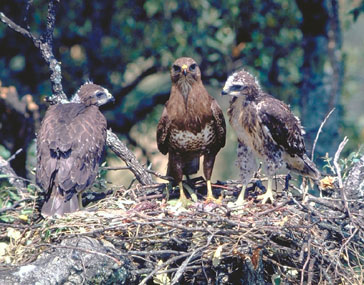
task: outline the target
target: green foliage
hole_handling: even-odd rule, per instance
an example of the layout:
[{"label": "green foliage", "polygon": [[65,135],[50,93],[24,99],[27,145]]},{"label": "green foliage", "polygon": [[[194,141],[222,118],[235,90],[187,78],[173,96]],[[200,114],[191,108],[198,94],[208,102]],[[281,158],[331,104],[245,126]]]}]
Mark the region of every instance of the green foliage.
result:
[{"label": "green foliage", "polygon": [[[0,175],[0,209],[12,208],[13,206],[15,211],[8,210],[0,214],[0,222],[4,222],[8,223],[13,222],[18,219],[20,219],[23,221],[28,221],[28,217],[34,214],[34,208],[29,207],[29,203],[27,204],[27,200],[35,199],[37,188],[34,184],[29,184],[26,190],[25,199],[24,198],[24,193],[22,194],[14,187],[10,185],[7,181],[7,175]],[[15,209],[16,202],[18,205]]]},{"label": "green foliage", "polygon": [[[17,190],[12,187],[3,185],[0,188],[0,209],[11,207],[14,203],[15,202],[20,200],[20,196],[18,195]],[[8,216],[5,213],[4,215],[0,214],[0,221],[5,222],[11,222],[13,221],[12,217]],[[0,178],[4,178],[5,177],[0,177]]]},{"label": "green foliage", "polygon": [[[53,49],[56,57],[62,64],[63,84],[66,94],[71,95],[85,79],[89,79],[108,88],[117,98],[117,105],[106,113],[109,125],[115,130],[124,134],[129,134],[131,127],[148,116],[147,124],[151,124],[149,131],[155,131],[155,125],[161,113],[159,108],[139,111],[148,104],[162,104],[166,99],[153,102],[154,95],[168,92],[170,85],[168,71],[172,62],[180,56],[189,56],[195,58],[201,67],[204,82],[213,88],[212,95],[216,97],[229,73],[238,68],[245,67],[258,77],[265,90],[289,104],[296,115],[300,115],[300,88],[302,84],[302,68],[304,61],[303,43],[304,39],[301,31],[302,15],[295,1],[275,0],[264,1],[238,0],[216,1],[199,0],[181,1],[164,1],[158,0],[136,1],[119,0],[115,1],[76,1],[61,1],[58,9]],[[0,79],[4,86],[15,85],[21,95],[31,93],[37,102],[45,108],[43,97],[51,93],[48,68],[31,41],[0,23]],[[37,36],[42,34],[45,30],[48,0],[33,1],[27,17],[31,31]],[[25,27],[24,19],[26,15],[25,0],[3,1],[0,5],[0,10],[17,23]],[[351,152],[358,144],[359,136],[355,126],[341,121],[342,133],[356,134],[350,140]],[[139,77],[149,67],[155,67],[155,73],[141,81],[125,95],[123,88]],[[352,9],[351,2],[342,6],[347,10]],[[355,11],[362,11],[360,4]]]},{"label": "green foliage", "polygon": [[364,1],[362,1],[360,5],[359,5],[355,8],[354,8],[348,13],[352,14],[354,22],[355,20],[356,22],[360,14],[364,12]]},{"label": "green foliage", "polygon": [[[345,179],[354,165],[357,163],[364,154],[364,146],[362,146],[356,151],[352,152],[348,155],[343,158],[338,159],[338,164],[340,168],[342,179]],[[334,163],[334,158],[327,155],[323,158],[324,163],[323,170],[329,175],[337,175],[335,167],[333,161]]]},{"label": "green foliage", "polygon": [[0,144],[0,156],[4,158],[4,159],[8,159],[9,158],[11,154],[10,154],[9,150],[7,150],[4,146]]}]

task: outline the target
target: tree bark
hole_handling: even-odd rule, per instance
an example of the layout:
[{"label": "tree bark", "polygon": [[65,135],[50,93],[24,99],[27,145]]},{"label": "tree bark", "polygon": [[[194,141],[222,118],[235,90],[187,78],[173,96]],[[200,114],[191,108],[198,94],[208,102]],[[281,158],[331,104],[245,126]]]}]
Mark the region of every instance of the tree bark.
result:
[{"label": "tree bark", "polygon": [[338,129],[342,115],[339,100],[341,93],[343,75],[343,71],[341,55],[341,36],[338,13],[338,4],[336,0],[326,0],[322,1],[312,0],[295,0],[302,14],[302,22],[301,29],[303,37],[302,42],[302,46],[304,53],[304,61],[302,67],[302,84],[300,90],[301,119],[306,131],[306,136],[307,148],[311,150],[317,132],[321,123],[333,107],[337,108],[328,120],[320,136],[316,151],[318,157],[323,156],[328,152],[332,157],[339,143],[339,134]]}]

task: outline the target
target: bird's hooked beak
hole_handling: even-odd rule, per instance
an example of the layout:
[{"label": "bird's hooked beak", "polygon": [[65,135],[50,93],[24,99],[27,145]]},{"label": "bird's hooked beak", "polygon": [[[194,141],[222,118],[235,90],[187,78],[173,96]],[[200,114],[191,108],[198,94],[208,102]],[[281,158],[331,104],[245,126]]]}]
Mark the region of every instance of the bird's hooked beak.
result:
[{"label": "bird's hooked beak", "polygon": [[224,96],[225,95],[229,95],[229,88],[225,85],[222,91],[221,90],[221,95]]},{"label": "bird's hooked beak", "polygon": [[107,103],[111,102],[115,102],[115,99],[111,93],[106,89],[104,89],[103,95],[100,99],[99,97],[98,100],[97,105],[100,106],[101,106]]},{"label": "bird's hooked beak", "polygon": [[115,102],[115,98],[114,97],[110,92],[106,91],[107,98],[107,102],[111,102],[114,103]]},{"label": "bird's hooked beak", "polygon": [[182,65],[181,69],[182,67],[182,72],[184,75],[185,77],[187,74],[187,68],[188,68],[186,64]]},{"label": "bird's hooked beak", "polygon": [[225,86],[221,92],[222,97],[224,95],[228,95],[229,93],[228,94],[228,90]]}]

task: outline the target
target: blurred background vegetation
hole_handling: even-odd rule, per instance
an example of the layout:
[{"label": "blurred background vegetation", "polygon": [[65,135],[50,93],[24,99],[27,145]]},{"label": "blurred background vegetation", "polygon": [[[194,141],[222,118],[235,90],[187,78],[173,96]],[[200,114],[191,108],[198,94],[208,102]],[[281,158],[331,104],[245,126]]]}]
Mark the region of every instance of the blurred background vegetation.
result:
[{"label": "blurred background vegetation", "polygon": [[[137,156],[141,162],[162,173],[166,172],[167,158],[158,152],[155,139],[156,125],[162,112],[163,105],[168,98],[170,86],[169,69],[175,59],[182,56],[192,57],[200,64],[204,82],[212,96],[217,99],[226,115],[229,100],[218,96],[228,75],[236,69],[244,67],[257,76],[265,90],[290,105],[295,114],[300,117],[307,133],[306,140],[309,155],[319,126],[331,108],[336,108],[323,128],[315,152],[315,162],[322,165],[326,153],[333,156],[342,138],[348,136],[350,141],[345,154],[357,150],[364,139],[364,91],[364,35],[364,17],[360,15],[364,9],[364,0],[295,0],[241,0],[209,1],[205,0],[167,1],[158,0],[130,1],[73,0],[60,2],[57,14],[53,48],[56,57],[62,64],[63,83],[64,91],[70,97],[85,80],[89,79],[109,89],[116,98],[116,104],[103,108],[109,125]],[[51,93],[48,68],[31,41],[0,23],[0,79],[4,87],[15,86],[21,102],[25,102],[25,94],[31,94],[33,100],[40,108],[40,119],[47,107],[43,99]],[[22,147],[24,151],[12,161],[12,165],[19,175],[33,179],[34,159],[34,133],[39,125],[39,118],[26,119],[20,118],[21,110],[12,110],[4,96],[0,96],[0,155],[6,158]],[[47,0],[24,0],[1,1],[0,11],[24,28],[28,26],[33,34],[40,36],[45,30],[47,11]],[[229,127],[226,147],[219,153],[212,180],[224,180],[238,177],[235,166],[236,136]],[[133,177],[125,171],[109,171],[108,178],[119,183],[127,185]],[[123,165],[108,152],[107,159],[109,165]]]}]

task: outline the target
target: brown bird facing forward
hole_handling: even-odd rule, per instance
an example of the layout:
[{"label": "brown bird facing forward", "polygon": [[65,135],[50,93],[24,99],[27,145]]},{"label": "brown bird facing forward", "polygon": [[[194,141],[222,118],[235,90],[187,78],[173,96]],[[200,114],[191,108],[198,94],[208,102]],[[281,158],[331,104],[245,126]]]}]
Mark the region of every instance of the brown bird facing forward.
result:
[{"label": "brown bird facing forward", "polygon": [[263,162],[263,167],[268,175],[268,184],[266,193],[257,197],[264,203],[269,199],[273,202],[272,187],[273,174],[282,169],[286,169],[291,170],[301,175],[317,180],[320,178],[320,174],[315,165],[306,154],[304,139],[303,140],[304,131],[298,118],[292,114],[289,107],[281,101],[263,92],[257,80],[244,69],[233,74],[228,78],[222,91],[222,95],[232,95],[228,112],[230,123],[238,137],[238,161],[243,187],[236,204],[243,204],[246,186],[249,182],[258,168],[256,157]]},{"label": "brown bird facing forward", "polygon": [[203,167],[208,189],[207,200],[214,200],[212,192],[211,181],[211,176],[216,156],[219,150],[225,145],[226,133],[226,129],[224,117],[221,109],[215,99],[210,96],[202,83],[200,68],[192,58],[183,57],[176,60],[172,66],[170,73],[172,82],[170,97],[165,106],[157,128],[157,141],[159,150],[164,154],[169,153],[167,175],[172,176],[176,184],[179,184],[180,194],[180,200],[182,205],[186,205],[188,201],[183,190],[182,180],[183,174],[187,175],[196,173],[199,168],[199,159],[202,154],[204,156]]},{"label": "brown bird facing forward", "polygon": [[99,110],[100,106],[115,98],[106,89],[93,83],[88,82],[81,86],[73,98],[71,103],[59,104],[50,106],[46,113],[37,136],[37,158],[36,181],[39,186],[43,188],[46,192],[45,202],[42,207],[41,212],[43,216],[50,216],[56,214],[61,215],[79,210],[82,205],[81,192],[93,183],[96,177],[106,139],[106,133],[107,123],[105,118]]}]

